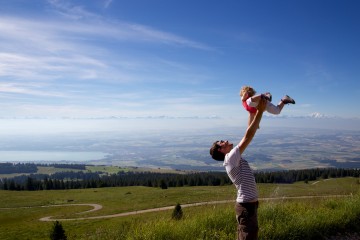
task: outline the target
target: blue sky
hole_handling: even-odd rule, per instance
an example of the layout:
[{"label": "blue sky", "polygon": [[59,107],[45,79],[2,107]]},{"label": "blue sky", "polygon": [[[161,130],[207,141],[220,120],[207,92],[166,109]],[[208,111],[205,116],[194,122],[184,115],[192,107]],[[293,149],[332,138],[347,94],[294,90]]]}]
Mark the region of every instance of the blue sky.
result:
[{"label": "blue sky", "polygon": [[355,0],[343,1],[324,0],[312,1],[217,1],[213,0],[183,1],[155,0],[149,1],[83,0],[0,0],[0,118],[24,118],[28,117],[55,118],[143,117],[156,116],[210,118],[215,116],[225,119],[235,117],[246,119],[247,114],[240,104],[239,89],[244,85],[251,85],[259,92],[271,91],[275,104],[285,93],[296,99],[296,105],[286,106],[281,115],[299,117],[308,116],[315,113],[322,116],[350,118],[360,118],[360,108],[357,103],[360,95],[360,2]]}]

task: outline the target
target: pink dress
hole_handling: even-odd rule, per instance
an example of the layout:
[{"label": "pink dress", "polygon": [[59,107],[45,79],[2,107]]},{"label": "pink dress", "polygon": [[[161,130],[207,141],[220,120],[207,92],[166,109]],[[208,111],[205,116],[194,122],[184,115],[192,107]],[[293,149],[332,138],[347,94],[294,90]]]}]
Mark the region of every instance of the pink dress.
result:
[{"label": "pink dress", "polygon": [[258,110],[254,107],[248,106],[247,102],[246,101],[245,99],[242,103],[244,108],[249,112],[252,113],[256,113],[257,111]]}]

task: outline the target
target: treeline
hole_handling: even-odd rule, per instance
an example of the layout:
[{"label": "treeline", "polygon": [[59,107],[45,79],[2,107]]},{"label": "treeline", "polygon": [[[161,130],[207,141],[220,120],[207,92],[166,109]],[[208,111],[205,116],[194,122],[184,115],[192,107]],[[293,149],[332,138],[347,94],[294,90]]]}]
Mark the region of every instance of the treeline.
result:
[{"label": "treeline", "polygon": [[332,178],[351,177],[360,177],[360,169],[348,169],[332,168],[320,169],[316,169],[294,170],[281,171],[273,172],[259,172],[255,173],[256,181],[259,183],[292,183],[300,181],[313,181],[319,179],[319,178],[324,179]]},{"label": "treeline", "polygon": [[[69,172],[64,172],[62,173],[54,174],[50,176],[45,174],[35,174],[18,176],[10,179],[1,179],[0,184],[0,189],[5,190],[51,190],[92,188],[113,187],[136,186],[159,187],[165,189],[169,187],[196,186],[217,186],[219,185],[232,184],[226,174],[220,172],[184,174],[157,173],[147,172],[140,173],[128,172],[120,172],[116,174],[101,176],[97,173]],[[73,178],[68,178],[65,176],[70,176]]]},{"label": "treeline", "polygon": [[70,169],[82,170],[86,170],[86,165],[82,164],[45,164],[25,163],[0,163],[0,174],[24,173],[36,173],[38,170],[38,166],[53,167],[57,168]]},{"label": "treeline", "polygon": [[40,165],[38,166],[51,166],[56,168],[71,169],[82,170],[86,170],[86,165],[82,164],[60,164],[54,163],[56,164],[52,164]]},{"label": "treeline", "polygon": [[[99,172],[93,173],[77,172],[61,172],[50,175],[44,174],[36,174],[24,175],[6,179],[0,179],[0,189],[5,190],[40,190],[63,189],[71,189],[94,188],[132,186],[136,186],[159,187],[165,189],[169,187],[196,186],[215,186],[232,184],[225,172],[202,172],[187,174],[178,174],[162,173],[144,172],[140,173],[128,172],[119,172],[116,174],[104,175]],[[346,177],[360,177],[360,169],[340,169],[330,168],[328,169],[318,169],[296,170],[269,172],[255,172],[255,178],[257,183],[285,183],[290,184],[299,181],[311,181],[319,179]]]},{"label": "treeline", "polygon": [[36,173],[38,170],[37,165],[32,163],[0,163],[0,174],[4,174],[21,173]]}]

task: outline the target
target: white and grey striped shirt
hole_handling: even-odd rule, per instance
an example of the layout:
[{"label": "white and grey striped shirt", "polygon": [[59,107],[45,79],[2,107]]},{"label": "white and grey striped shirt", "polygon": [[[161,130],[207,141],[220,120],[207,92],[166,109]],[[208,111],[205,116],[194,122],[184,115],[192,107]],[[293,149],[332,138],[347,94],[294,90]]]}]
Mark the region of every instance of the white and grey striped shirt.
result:
[{"label": "white and grey striped shirt", "polygon": [[240,203],[249,202],[256,200],[258,196],[255,179],[254,175],[247,161],[241,157],[239,147],[238,145],[232,149],[225,157],[223,165],[224,166],[229,177],[234,184],[237,190],[237,197],[236,201]]}]

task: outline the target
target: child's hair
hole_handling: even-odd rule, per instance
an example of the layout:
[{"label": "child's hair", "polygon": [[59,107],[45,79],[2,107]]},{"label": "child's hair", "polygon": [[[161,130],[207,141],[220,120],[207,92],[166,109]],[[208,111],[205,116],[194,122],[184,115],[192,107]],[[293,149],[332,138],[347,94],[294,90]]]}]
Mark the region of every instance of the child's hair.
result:
[{"label": "child's hair", "polygon": [[248,86],[243,86],[240,91],[240,96],[242,97],[246,94],[244,93],[248,93],[248,97],[251,97],[255,95],[256,93],[256,92],[252,87]]}]

